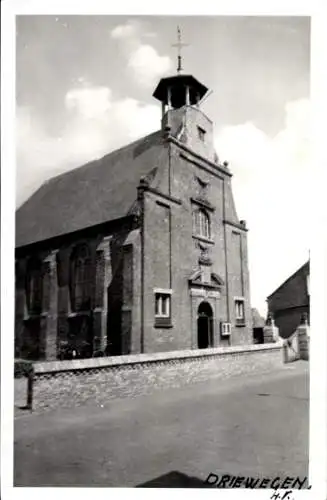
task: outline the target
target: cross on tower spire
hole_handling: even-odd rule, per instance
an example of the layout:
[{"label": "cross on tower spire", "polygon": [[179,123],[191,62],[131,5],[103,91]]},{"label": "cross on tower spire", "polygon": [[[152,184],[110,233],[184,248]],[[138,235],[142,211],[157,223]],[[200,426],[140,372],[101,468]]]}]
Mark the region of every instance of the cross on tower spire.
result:
[{"label": "cross on tower spire", "polygon": [[180,74],[183,68],[182,67],[182,56],[181,51],[183,47],[188,46],[188,44],[184,43],[182,43],[181,38],[181,31],[178,25],[177,28],[177,43],[171,45],[174,47],[177,47],[177,54],[178,54],[177,58],[178,62],[177,69],[177,73]]}]

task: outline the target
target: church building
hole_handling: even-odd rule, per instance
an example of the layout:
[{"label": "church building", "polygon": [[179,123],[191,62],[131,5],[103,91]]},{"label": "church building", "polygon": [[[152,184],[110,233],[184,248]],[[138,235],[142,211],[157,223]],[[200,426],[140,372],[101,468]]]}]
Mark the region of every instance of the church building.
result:
[{"label": "church building", "polygon": [[253,343],[249,283],[246,223],[237,217],[231,186],[232,175],[226,162],[222,164],[215,151],[213,140],[213,122],[201,111],[201,102],[209,90],[193,76],[179,72],[175,75],[161,79],[152,95],[162,105],[162,119],[157,131],[103,157],[47,181],[16,211],[16,282],[15,357],[34,360],[54,360],[207,348]]}]

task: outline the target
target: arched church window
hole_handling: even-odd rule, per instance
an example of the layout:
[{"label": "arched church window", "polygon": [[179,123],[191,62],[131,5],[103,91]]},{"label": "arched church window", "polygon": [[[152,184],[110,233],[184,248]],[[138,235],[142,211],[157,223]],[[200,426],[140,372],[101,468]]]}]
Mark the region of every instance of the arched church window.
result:
[{"label": "arched church window", "polygon": [[205,210],[201,208],[202,209],[198,209],[193,212],[193,231],[195,235],[203,237],[207,239],[211,239],[211,231],[210,218],[208,214]]},{"label": "arched church window", "polygon": [[71,300],[71,307],[73,312],[85,311],[90,309],[91,303],[91,258],[88,246],[83,244],[84,245],[79,245],[72,251],[70,266],[70,278]]},{"label": "arched church window", "polygon": [[39,315],[42,311],[42,293],[43,285],[42,262],[37,258],[33,258],[29,260],[27,265],[26,282],[26,300],[28,312],[31,315]]}]

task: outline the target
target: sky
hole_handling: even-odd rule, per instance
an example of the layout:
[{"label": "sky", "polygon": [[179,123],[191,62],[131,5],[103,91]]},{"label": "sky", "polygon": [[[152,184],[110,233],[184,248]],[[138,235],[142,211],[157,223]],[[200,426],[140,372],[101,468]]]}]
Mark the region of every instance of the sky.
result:
[{"label": "sky", "polygon": [[308,180],[310,173],[309,126],[310,38],[310,19],[306,17],[213,16],[193,17],[150,16],[142,17],[100,16],[18,16],[16,26],[16,159],[16,199],[18,207],[47,179],[105,154],[118,147],[160,128],[161,105],[151,95],[160,77],[176,73],[176,28],[180,26],[183,39],[189,45],[183,49],[183,65],[185,73],[191,73],[213,91],[203,103],[202,110],[214,121],[216,150],[221,161],[228,161],[233,175],[233,189],[238,216],[247,221],[251,295],[252,306],[266,315],[266,297],[309,258],[309,214],[306,203]]}]

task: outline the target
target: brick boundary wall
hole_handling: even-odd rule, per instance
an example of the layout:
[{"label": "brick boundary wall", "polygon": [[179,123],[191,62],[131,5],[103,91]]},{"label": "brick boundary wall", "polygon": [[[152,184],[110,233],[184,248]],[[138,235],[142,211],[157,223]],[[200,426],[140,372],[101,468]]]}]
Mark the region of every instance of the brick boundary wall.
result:
[{"label": "brick boundary wall", "polygon": [[69,408],[91,403],[99,405],[104,404],[109,400],[120,398],[149,394],[157,390],[180,387],[186,385],[207,380],[224,378],[249,373],[261,373],[283,366],[282,343],[218,348],[202,350],[195,350],[133,355],[105,358],[96,358],[55,362],[38,362],[34,363],[29,385],[30,389],[26,402],[32,410],[50,410],[58,408]]}]

